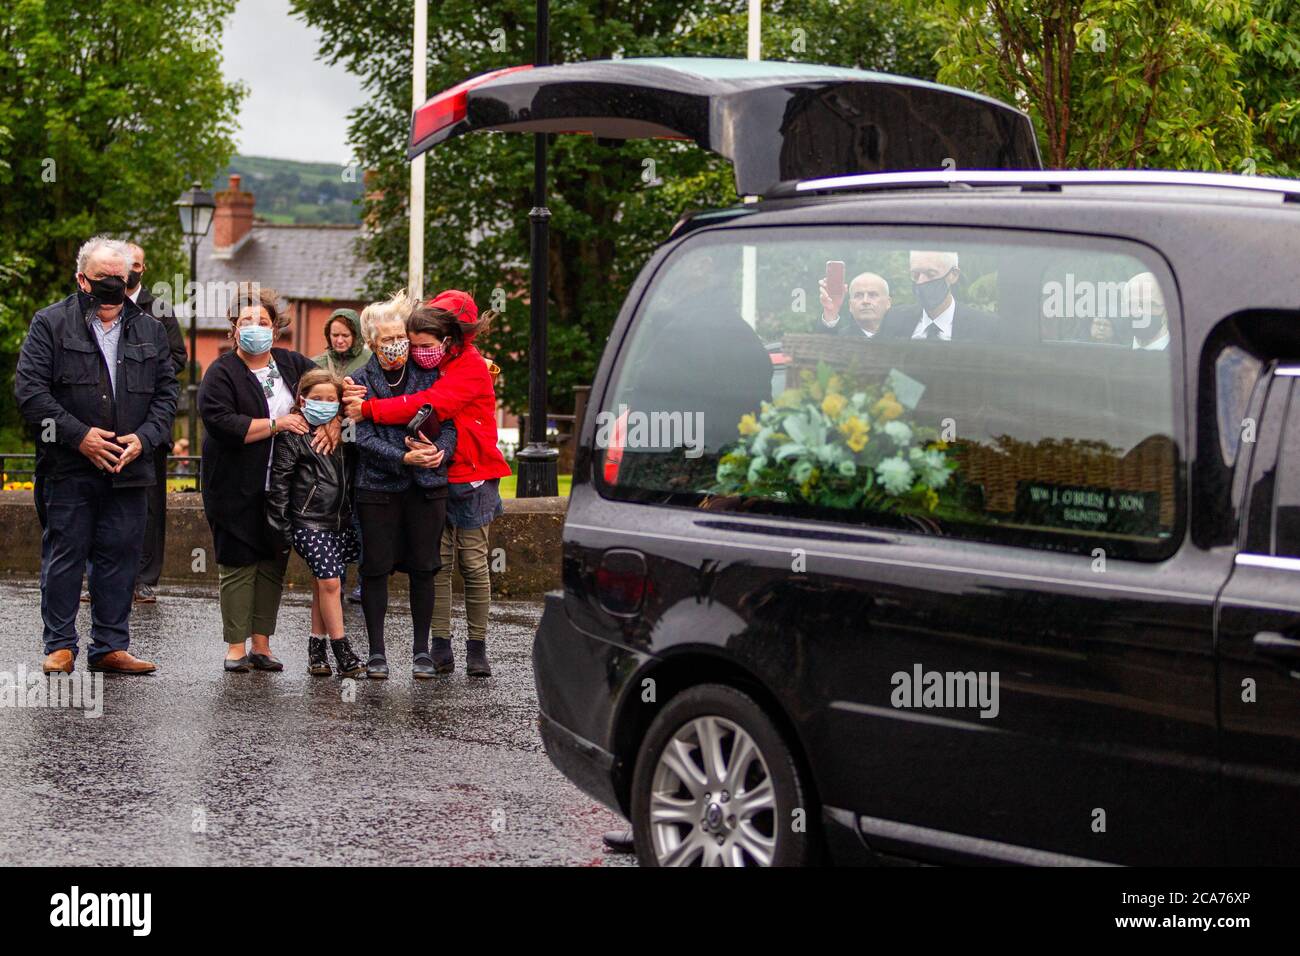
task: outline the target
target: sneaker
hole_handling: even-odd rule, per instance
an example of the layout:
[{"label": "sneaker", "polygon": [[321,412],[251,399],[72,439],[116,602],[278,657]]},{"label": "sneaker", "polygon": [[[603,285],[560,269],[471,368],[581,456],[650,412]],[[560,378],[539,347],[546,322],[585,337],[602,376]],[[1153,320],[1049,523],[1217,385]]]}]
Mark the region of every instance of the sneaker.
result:
[{"label": "sneaker", "polygon": [[332,671],[328,658],[327,646],[329,642],[327,637],[309,637],[308,662],[308,674],[320,676],[330,676]]},{"label": "sneaker", "polygon": [[359,582],[352,591],[348,593],[347,600],[351,603],[356,604],[360,604],[362,600],[361,593],[361,586]]},{"label": "sneaker", "polygon": [[448,674],[454,672],[455,667],[454,654],[450,639],[435,637],[430,640],[430,655],[436,674]]},{"label": "sneaker", "polygon": [[466,639],[466,672],[469,677],[490,677],[492,672],[486,654],[486,640],[480,640]]},{"label": "sneaker", "polygon": [[135,589],[133,601],[137,604],[156,603],[157,599],[156,593],[152,587],[146,584],[140,584]]},{"label": "sneaker", "polygon": [[355,678],[366,672],[367,668],[360,660],[351,647],[348,639],[345,637],[338,640],[329,640],[339,671],[339,677],[344,678]]}]

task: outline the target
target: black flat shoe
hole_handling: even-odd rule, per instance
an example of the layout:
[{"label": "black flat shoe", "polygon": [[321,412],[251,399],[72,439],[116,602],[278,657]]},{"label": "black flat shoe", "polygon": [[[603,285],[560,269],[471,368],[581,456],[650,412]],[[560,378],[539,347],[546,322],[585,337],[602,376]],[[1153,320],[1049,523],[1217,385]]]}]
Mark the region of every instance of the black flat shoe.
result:
[{"label": "black flat shoe", "polygon": [[251,672],[252,666],[247,655],[237,659],[232,659],[226,658],[224,661],[224,670],[227,672]]},{"label": "black flat shoe", "polygon": [[368,660],[365,666],[366,676],[371,679],[385,680],[389,678],[390,672],[388,664],[385,657],[381,655],[372,655]]},{"label": "black flat shoe", "polygon": [[429,653],[425,652],[414,655],[413,659],[412,674],[415,679],[432,679],[438,672],[435,666],[433,658]]},{"label": "black flat shoe", "polygon": [[269,654],[264,654],[252,653],[248,655],[247,659],[255,670],[277,672],[283,670],[283,664]]},{"label": "black flat shoe", "polygon": [[605,847],[612,852],[623,854],[635,853],[635,846],[633,833],[630,828],[625,830],[606,831],[602,838]]},{"label": "black flat shoe", "polygon": [[446,674],[453,673],[455,668],[454,652],[449,638],[433,637],[430,642],[430,655],[437,674]]},{"label": "black flat shoe", "polygon": [[492,673],[486,654],[486,642],[482,640],[466,640],[466,672],[469,677],[490,677]]}]

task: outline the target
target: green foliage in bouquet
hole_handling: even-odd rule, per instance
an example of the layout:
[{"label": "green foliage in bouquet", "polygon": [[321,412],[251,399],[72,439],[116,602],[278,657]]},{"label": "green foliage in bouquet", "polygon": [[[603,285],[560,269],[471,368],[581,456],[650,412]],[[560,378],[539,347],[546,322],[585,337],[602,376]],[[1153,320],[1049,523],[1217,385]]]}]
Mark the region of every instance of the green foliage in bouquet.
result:
[{"label": "green foliage in bouquet", "polygon": [[804,370],[800,387],[786,389],[773,403],[764,402],[758,413],[744,415],[738,425],[740,439],[719,460],[714,494],[760,497],[831,508],[933,512],[957,465],[934,429],[908,422],[904,406],[882,385],[848,391],[841,377],[822,361],[815,372]]}]

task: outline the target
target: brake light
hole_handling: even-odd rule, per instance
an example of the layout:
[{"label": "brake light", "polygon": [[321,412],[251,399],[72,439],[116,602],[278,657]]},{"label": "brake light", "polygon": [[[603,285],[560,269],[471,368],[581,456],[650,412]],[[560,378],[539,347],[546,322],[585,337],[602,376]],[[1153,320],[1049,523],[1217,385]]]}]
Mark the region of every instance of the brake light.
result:
[{"label": "brake light", "polygon": [[610,434],[609,444],[605,451],[603,466],[605,483],[611,485],[617,484],[618,475],[626,440],[627,421],[628,411],[625,409],[616,420]]},{"label": "brake light", "polygon": [[410,145],[414,147],[432,135],[463,120],[467,113],[467,95],[469,91],[500,76],[533,68],[530,63],[491,71],[469,79],[435,96],[416,109],[413,115]]},{"label": "brake light", "polygon": [[649,589],[645,557],[639,552],[627,549],[612,549],[605,552],[595,574],[595,586],[597,598],[602,608],[609,613],[621,616],[635,615],[639,612]]}]

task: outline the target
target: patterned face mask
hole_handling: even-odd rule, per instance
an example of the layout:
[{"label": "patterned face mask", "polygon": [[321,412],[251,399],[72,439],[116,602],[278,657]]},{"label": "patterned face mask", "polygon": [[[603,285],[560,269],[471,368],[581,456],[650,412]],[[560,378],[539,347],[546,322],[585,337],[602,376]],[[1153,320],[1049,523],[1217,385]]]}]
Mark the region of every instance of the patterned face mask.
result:
[{"label": "patterned face mask", "polygon": [[384,369],[395,370],[405,364],[409,348],[409,341],[404,338],[393,342],[379,346],[377,355],[380,364]]},{"label": "patterned face mask", "polygon": [[417,346],[410,347],[410,355],[417,366],[426,370],[435,368],[442,360],[446,353],[445,347],[441,345],[433,346]]}]

